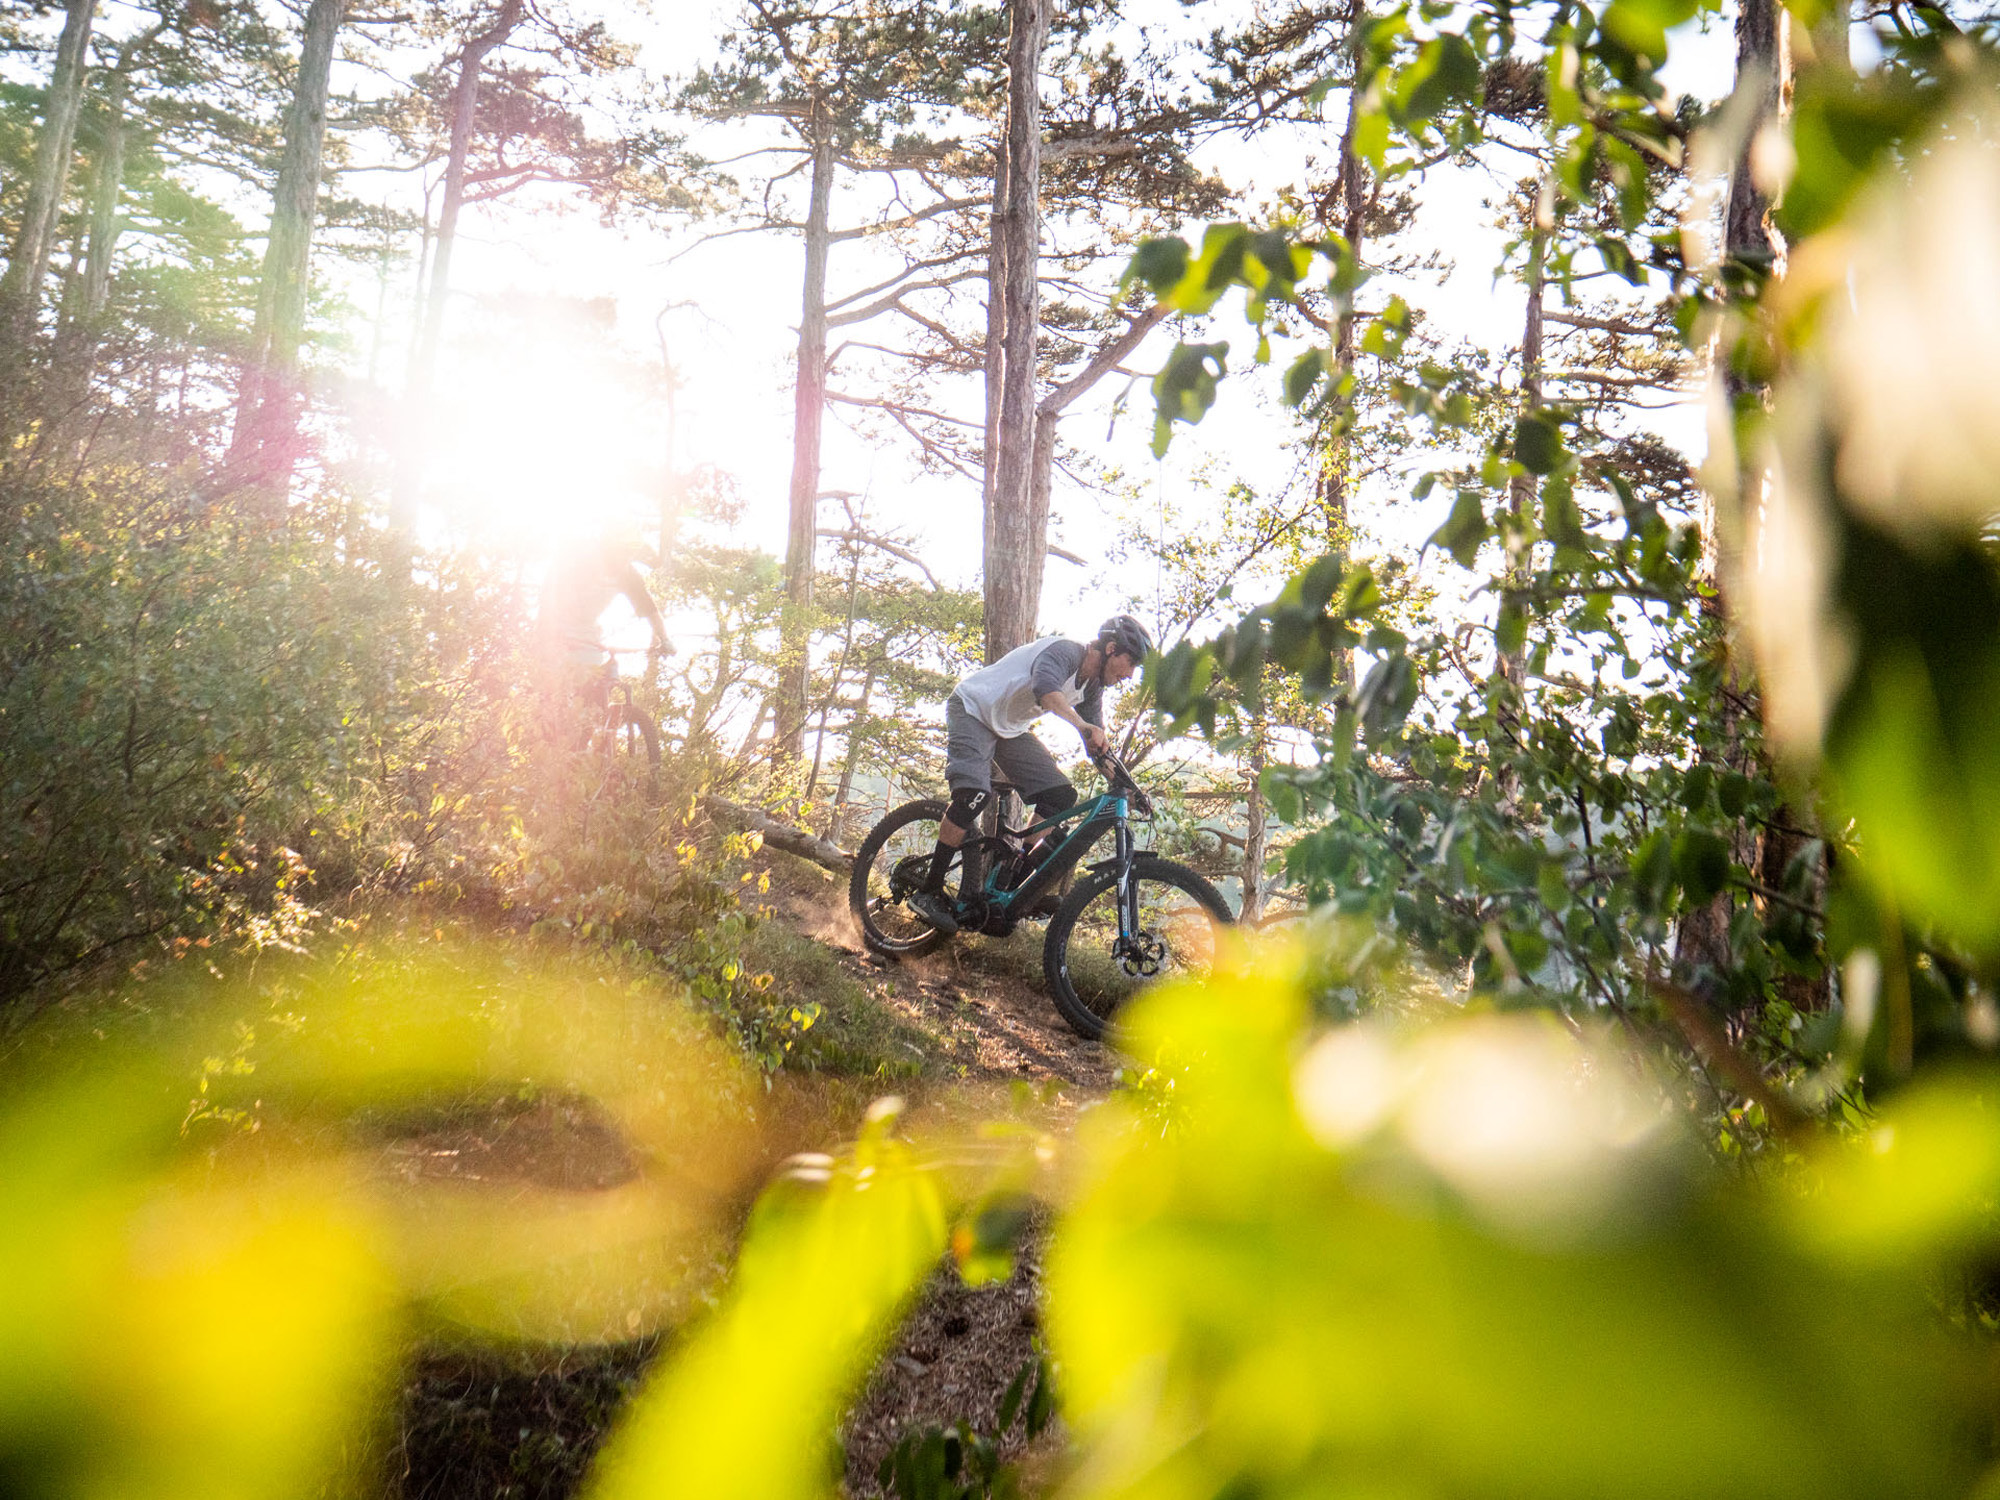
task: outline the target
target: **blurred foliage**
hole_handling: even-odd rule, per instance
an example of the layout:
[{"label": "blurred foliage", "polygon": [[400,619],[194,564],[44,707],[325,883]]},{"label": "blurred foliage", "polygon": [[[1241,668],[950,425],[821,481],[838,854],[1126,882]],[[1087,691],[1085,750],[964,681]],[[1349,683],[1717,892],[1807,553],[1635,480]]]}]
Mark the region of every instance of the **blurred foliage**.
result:
[{"label": "blurred foliage", "polygon": [[[759,1172],[754,1085],[689,1012],[598,962],[420,958],[392,941],[263,981],[271,1034],[247,1067],[211,1070],[202,1108],[188,1105],[193,1055],[246,1024],[246,988],[214,983],[203,1027],[118,1057],[50,1035],[0,1111],[10,1285],[0,1423],[9,1492],[212,1489],[248,1495],[369,1486],[370,1429],[411,1325],[523,1345],[608,1347],[677,1324],[592,1472],[591,1493],[832,1494],[834,1421],[947,1246],[969,1276],[1018,1229],[1023,1188],[1058,1196],[1044,1313],[1081,1493],[1279,1493],[1967,1495],[1994,1455],[1988,1291],[2000,1173],[1990,1071],[1923,1083],[1846,1137],[1829,1133],[1752,1179],[1720,1167],[1693,1135],[1676,1080],[1652,1071],[1616,1032],[1415,1000],[1397,950],[1348,920],[1292,948],[1242,949],[1210,983],[1149,994],[1129,1020],[1149,1080],[1091,1113],[1060,1176],[1044,1170],[1052,1142],[1017,1132],[899,1141],[894,1101],[876,1107],[851,1154],[794,1159],[757,1203],[720,1296],[707,1291],[740,1192]],[[933,1429],[911,1434],[883,1467],[896,1495],[1016,1493],[996,1438],[1051,1417],[1051,1373],[1022,1369],[991,1435]],[[585,1198],[543,1158],[465,1157],[506,1096],[594,1100],[624,1153]],[[1330,995],[1376,994],[1375,1019],[1327,1024]]]},{"label": "blurred foliage", "polygon": [[932,1174],[889,1134],[894,1108],[877,1107],[851,1161],[800,1161],[766,1193],[750,1223],[729,1294],[710,1322],[695,1334],[641,1395],[632,1415],[606,1454],[590,1493],[608,1500],[667,1492],[768,1497],[817,1496],[830,1490],[835,1470],[830,1439],[842,1396],[860,1383],[902,1309],[929,1273],[946,1243],[945,1205]]},{"label": "blurred foliage", "polygon": [[[0,1115],[10,1292],[0,1333],[0,1450],[9,1494],[297,1494],[329,1481],[363,1492],[373,1477],[354,1470],[410,1322],[513,1339],[595,1340],[653,1323],[689,1293],[688,1256],[706,1264],[706,1235],[743,1174],[748,1123],[738,1068],[702,1036],[698,1019],[575,961],[440,965],[360,936],[327,962],[266,957],[261,983],[213,981],[187,965],[148,987],[154,1042],[129,1023],[112,1044],[45,1024],[17,1041]],[[575,1193],[520,1171],[504,1199],[468,1197],[461,1182],[423,1170],[422,1145],[524,1088],[590,1097],[615,1118],[627,1148],[686,1161],[670,1184],[645,1183],[628,1169],[579,1216]],[[388,1168],[400,1141],[410,1173]]]},{"label": "blurred foliage", "polygon": [[[1431,544],[1489,612],[1453,618],[1404,572],[1333,546],[1265,605],[1150,665],[1167,716],[1223,738],[1274,712],[1320,753],[1261,782],[1295,837],[1284,870],[1316,904],[1298,950],[1247,949],[1204,987],[1156,992],[1125,1021],[1135,1076],[1060,1148],[1015,1126],[913,1143],[885,1103],[843,1153],[794,1161],[762,1195],[772,1072],[815,1058],[814,1013],[757,971],[742,859],[698,811],[714,786],[814,797],[815,774],[752,776],[722,734],[769,687],[775,566],[692,533],[664,590],[713,617],[713,651],[626,688],[674,751],[662,769],[581,751],[527,686],[521,601],[505,577],[454,557],[385,583],[361,508],[322,472],[281,528],[251,528],[204,492],[246,269],[232,220],[143,156],[133,179],[157,250],[120,278],[96,428],[54,402],[12,428],[0,497],[0,988],[11,1036],[0,1115],[0,1491],[49,1495],[367,1491],[386,1393],[413,1338],[491,1349],[663,1347],[589,1480],[595,1493],[830,1494],[837,1415],[942,1257],[975,1282],[1004,1269],[1032,1192],[1058,1200],[1045,1300],[1053,1371],[1005,1403],[1035,1426],[1058,1388],[1073,1444],[1065,1490],[1082,1495],[1973,1495],[1993,1492],[2000,1024],[2000,578],[1994,550],[2000,205],[1991,28],[1906,6],[1877,19],[1882,61],[1861,75],[1803,47],[1777,216],[1785,257],[1714,253],[1713,184],[1751,145],[1744,101],[1690,106],[1659,80],[1695,4],[1616,0],[1600,9],[1389,4],[1351,38],[1356,148],[1384,184],[1504,143],[1534,170],[1509,203],[1508,286],[1575,310],[1602,276],[1650,300],[1639,352],[1603,353],[1588,373],[1670,386],[1699,357],[1726,379],[1705,490],[1661,443],[1592,402],[1439,350],[1399,298],[1362,311],[1366,258],[1335,239],[1236,224],[1141,247],[1129,279],[1188,319],[1242,292],[1261,364],[1294,327],[1358,320],[1358,364],[1319,344],[1288,359],[1280,389],[1331,446],[1391,402],[1438,452],[1410,499],[1449,501]],[[893,772],[934,748],[904,722],[969,646],[967,597],[916,583],[850,538],[823,593],[820,725]],[[900,1495],[1001,1493],[1010,1481],[986,1435],[940,1429],[910,1438],[882,1475]],[[1222,397],[1229,343],[1191,335],[1154,381],[1160,444]],[[393,897],[404,922],[473,914],[506,935],[444,956],[378,940],[356,895]],[[0,95],[0,152],[24,160],[34,100]],[[108,1003],[50,981],[133,962]],[[502,1149],[541,1131],[564,1150]]]},{"label": "blurred foliage", "polygon": [[[1755,1149],[1804,1111],[1893,1089],[1922,1066],[1993,1048],[1995,896],[1986,761],[1996,615],[1990,339],[1983,332],[2000,242],[1990,112],[1993,35],[1926,10],[1877,29],[1882,63],[1858,76],[1824,45],[1799,61],[1796,148],[1782,192],[1788,268],[1717,256],[1714,176],[1743,151],[1757,79],[1705,117],[1659,85],[1670,32],[1694,10],[1646,7],[1531,15],[1502,6],[1454,13],[1403,5],[1371,19],[1357,90],[1362,154],[1387,181],[1500,144],[1538,160],[1504,271],[1542,318],[1643,330],[1654,325],[1628,309],[1584,313],[1591,283],[1609,272],[1734,384],[1701,496],[1685,468],[1595,401],[1557,400],[1542,388],[1572,374],[1538,365],[1506,384],[1408,347],[1409,310],[1394,296],[1361,322],[1369,388],[1388,391],[1452,461],[1414,475],[1412,500],[1452,500],[1430,546],[1470,573],[1490,613],[1410,609],[1394,568],[1334,552],[1302,568],[1279,596],[1205,642],[1176,646],[1150,673],[1164,712],[1215,735],[1277,676],[1338,713],[1306,767],[1265,772],[1278,814],[1309,829],[1285,851],[1285,876],[1311,898],[1375,920],[1416,943],[1447,976],[1503,1003],[1619,1017],[1669,1046],[1711,1097],[1708,1113],[1722,1150]],[[1208,315],[1236,289],[1267,361],[1285,309],[1313,297],[1350,317],[1367,272],[1340,238],[1221,225],[1196,248],[1170,239],[1143,246],[1127,276],[1187,315]],[[1161,441],[1214,403],[1228,347],[1189,343],[1155,381]],[[1309,346],[1282,380],[1288,403],[1349,422],[1362,373]],[[1547,62],[1529,103],[1488,110],[1486,83],[1521,47]],[[1769,499],[1751,504],[1736,491],[1768,473]],[[1672,361],[1623,380],[1672,382]]]},{"label": "blurred foliage", "polygon": [[1049,1264],[1049,1326],[1069,1419],[1085,1454],[1075,1488],[1086,1494],[1786,1495],[1965,1494],[1991,1454],[1991,1390],[1982,1355],[1936,1321],[1924,1275],[1977,1264],[1994,1231],[1985,1187],[1992,1133],[1985,1084],[1910,1099],[1866,1140],[1825,1145],[1754,1190],[1708,1167],[1671,1096],[1611,1033],[1570,1033],[1546,1018],[1477,1016],[1430,1026],[1373,1022],[1314,1033],[1308,994],[1280,953],[1270,952],[1208,993],[1187,989],[1148,998],[1134,1022],[1144,1052],[1174,1059],[1171,1124],[1139,1098],[1101,1110],[1085,1133],[1083,1179]]}]

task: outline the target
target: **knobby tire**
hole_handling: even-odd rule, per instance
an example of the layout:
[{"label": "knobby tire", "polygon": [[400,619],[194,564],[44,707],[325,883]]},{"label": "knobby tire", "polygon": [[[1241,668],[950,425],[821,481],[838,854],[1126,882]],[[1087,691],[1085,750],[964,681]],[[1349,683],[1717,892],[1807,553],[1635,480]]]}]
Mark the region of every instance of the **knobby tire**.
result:
[{"label": "knobby tire", "polygon": [[[936,829],[941,826],[947,804],[939,799],[923,799],[907,803],[890,812],[871,829],[856,853],[850,878],[849,899],[851,912],[870,951],[885,957],[912,957],[931,952],[945,941],[947,934],[930,927],[900,902],[893,907],[902,920],[892,927],[885,920],[891,869],[896,861],[920,850],[909,846],[924,843],[924,837],[910,837],[913,825],[927,823],[929,844],[935,844]],[[885,860],[884,851],[899,834],[906,836],[898,851]]]},{"label": "knobby tire", "polygon": [[[1094,1040],[1102,1037],[1126,1001],[1148,981],[1122,974],[1110,952],[1111,941],[1116,938],[1117,870],[1099,870],[1078,881],[1051,921],[1044,944],[1044,972],[1049,991],[1061,1016],[1078,1034]],[[1134,861],[1134,879],[1141,883],[1141,917],[1164,915],[1178,930],[1166,936],[1170,949],[1179,942],[1192,967],[1173,969],[1178,974],[1199,973],[1212,956],[1219,930],[1235,921],[1225,899],[1203,875],[1174,862],[1139,853]],[[1205,917],[1204,932],[1188,925],[1194,917]],[[1085,961],[1102,973],[1084,973]],[[1088,914],[1087,933],[1077,930]],[[1158,893],[1148,902],[1147,889]]]}]

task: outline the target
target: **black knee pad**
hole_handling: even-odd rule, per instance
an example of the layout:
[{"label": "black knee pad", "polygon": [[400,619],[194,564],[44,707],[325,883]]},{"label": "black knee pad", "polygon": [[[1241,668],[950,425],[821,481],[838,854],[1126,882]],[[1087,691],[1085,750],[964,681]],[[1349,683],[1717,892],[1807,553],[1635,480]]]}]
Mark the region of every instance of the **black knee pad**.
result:
[{"label": "black knee pad", "polygon": [[1046,821],[1074,807],[1080,798],[1074,785],[1066,781],[1061,784],[1037,794],[1031,803],[1039,820]]},{"label": "black knee pad", "polygon": [[992,795],[989,790],[971,787],[952,788],[950,803],[944,815],[946,820],[962,831],[970,832],[991,800]]}]

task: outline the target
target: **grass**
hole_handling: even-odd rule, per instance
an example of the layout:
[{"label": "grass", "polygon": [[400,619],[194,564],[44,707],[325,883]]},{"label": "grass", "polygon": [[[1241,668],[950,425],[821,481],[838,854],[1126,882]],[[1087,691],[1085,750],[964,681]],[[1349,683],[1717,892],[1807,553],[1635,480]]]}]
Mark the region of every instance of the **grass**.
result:
[{"label": "grass", "polygon": [[744,958],[753,971],[773,974],[772,992],[799,1008],[817,1004],[820,1014],[806,1035],[801,1060],[812,1071],[890,1081],[922,1077],[938,1069],[947,1051],[942,1039],[905,1019],[845,968],[837,952],[791,928],[781,917],[759,923],[750,934]]}]

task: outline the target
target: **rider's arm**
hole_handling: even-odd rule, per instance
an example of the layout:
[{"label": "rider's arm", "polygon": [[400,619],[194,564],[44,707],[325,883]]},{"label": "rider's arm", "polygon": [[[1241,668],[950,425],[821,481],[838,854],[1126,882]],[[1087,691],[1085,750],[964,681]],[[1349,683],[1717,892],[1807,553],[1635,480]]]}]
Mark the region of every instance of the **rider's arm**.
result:
[{"label": "rider's arm", "polygon": [[1067,690],[1075,682],[1087,655],[1087,649],[1075,642],[1054,640],[1034,658],[1031,680],[1039,707],[1044,711],[1053,713],[1076,729],[1092,753],[1101,753],[1107,743],[1102,729],[1095,726],[1068,701]]},{"label": "rider's arm", "polygon": [[1053,713],[1078,730],[1088,747],[1094,752],[1101,752],[1108,743],[1104,730],[1098,725],[1090,722],[1076,711],[1060,691],[1051,691],[1041,695],[1039,703],[1044,710]]},{"label": "rider's arm", "polygon": [[648,623],[652,631],[656,650],[669,655],[673,654],[673,648],[660,613],[635,566],[627,562],[617,574],[618,588],[632,604],[636,613]]}]

